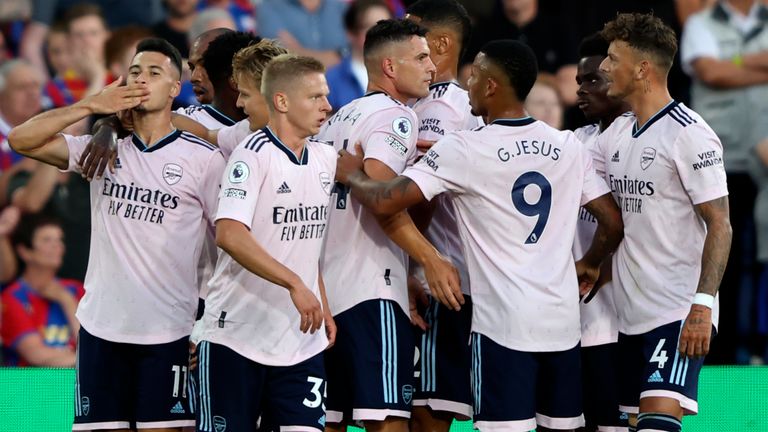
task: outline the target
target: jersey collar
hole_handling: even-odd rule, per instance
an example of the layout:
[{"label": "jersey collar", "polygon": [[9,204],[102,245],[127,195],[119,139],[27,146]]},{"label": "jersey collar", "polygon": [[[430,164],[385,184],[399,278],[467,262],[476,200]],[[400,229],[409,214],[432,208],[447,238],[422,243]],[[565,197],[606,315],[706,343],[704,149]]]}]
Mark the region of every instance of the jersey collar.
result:
[{"label": "jersey collar", "polygon": [[651,125],[664,116],[675,107],[678,105],[678,101],[672,100],[665,106],[659,111],[650,118],[642,127],[638,128],[637,120],[633,123],[632,134],[633,138],[637,138],[651,126]]},{"label": "jersey collar", "polygon": [[308,151],[306,143],[302,151],[301,157],[299,159],[294,152],[282,143],[278,137],[273,133],[269,127],[262,128],[262,130],[265,134],[276,147],[285,153],[289,160],[293,163],[297,165],[308,165]]},{"label": "jersey collar", "polygon": [[155,144],[149,147],[134,133],[132,135],[132,142],[140,152],[146,153],[153,152],[169,144],[179,138],[182,132],[179,130],[175,129],[170,133],[162,138]]},{"label": "jersey collar", "polygon": [[225,126],[232,126],[237,122],[232,119],[215,108],[212,105],[206,104],[201,106],[209,115],[219,122]]},{"label": "jersey collar", "polygon": [[491,125],[495,124],[503,126],[509,126],[516,127],[529,125],[535,122],[536,120],[529,116],[521,118],[507,119],[497,119],[490,123]]}]

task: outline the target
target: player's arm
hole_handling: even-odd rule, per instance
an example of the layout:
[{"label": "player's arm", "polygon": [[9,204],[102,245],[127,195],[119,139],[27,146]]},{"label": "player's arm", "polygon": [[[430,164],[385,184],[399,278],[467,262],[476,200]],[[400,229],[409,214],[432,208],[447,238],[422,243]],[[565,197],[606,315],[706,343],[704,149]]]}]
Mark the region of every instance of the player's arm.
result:
[{"label": "player's arm", "polygon": [[[460,283],[457,271],[423,236],[404,209],[425,200],[418,186],[409,177],[397,176],[386,164],[374,159],[364,160],[362,148],[357,144],[355,157],[342,149],[337,166],[336,176],[337,180],[350,186],[355,197],[376,215],[380,225],[390,239],[424,267],[426,277],[431,290],[436,299],[452,309],[459,310],[464,301],[460,288]],[[406,196],[400,193],[393,195],[386,191],[388,185],[401,183],[408,185],[410,195]],[[353,173],[351,177],[345,174],[349,172]],[[345,171],[340,177],[339,170]]]},{"label": "player's arm", "polygon": [[78,162],[81,168],[81,176],[90,182],[94,177],[99,178],[103,175],[105,169],[108,165],[111,173],[115,172],[114,165],[118,155],[117,150],[117,144],[119,135],[125,135],[127,132],[122,126],[120,119],[117,115],[112,115],[100,119],[95,122],[92,128],[92,136],[90,141],[84,149]]},{"label": "player's arm", "polygon": [[705,222],[707,229],[702,257],[701,268],[696,297],[683,327],[680,338],[679,351],[690,356],[703,356],[708,353],[710,344],[712,323],[712,307],[728,260],[732,237],[732,229],[729,217],[729,203],[727,195],[694,206],[697,213]]},{"label": "player's arm", "polygon": [[337,329],[327,298],[326,290],[322,274],[322,270],[318,268],[318,281],[323,311],[326,333],[329,343],[328,348],[332,347],[335,343]]},{"label": "player's arm", "polygon": [[20,154],[55,166],[61,169],[67,169],[69,164],[69,151],[66,141],[59,133],[67,127],[92,114],[108,114],[135,107],[148,97],[149,92],[146,86],[119,86],[118,80],[103,89],[100,93],[86,98],[70,106],[49,111],[39,114],[13,129],[8,136],[9,143],[14,150]]},{"label": "player's arm", "polygon": [[218,130],[212,130],[207,128],[198,122],[186,116],[172,112],[171,120],[174,127],[180,130],[188,132],[201,138],[214,145],[218,146]]},{"label": "player's arm", "polygon": [[216,223],[216,244],[247,270],[254,274],[286,289],[290,292],[291,298],[301,315],[301,331],[313,333],[319,329],[323,321],[323,312],[319,301],[305,285],[299,276],[271,256],[252,236],[247,226],[238,221],[230,219],[219,219]]},{"label": "player's arm", "polygon": [[369,164],[364,171],[362,148],[357,143],[355,156],[345,150],[340,150],[337,162],[336,180],[349,186],[354,197],[373,213],[379,216],[387,216],[395,214],[425,200],[424,196],[418,186],[409,178],[401,175],[384,181],[371,178],[367,173],[373,165]]},{"label": "player's arm", "polygon": [[597,292],[600,286],[595,284],[600,274],[601,267],[606,260],[610,260],[610,256],[617,248],[623,237],[623,223],[620,211],[610,193],[607,193],[589,202],[584,206],[596,219],[598,224],[591,244],[583,258],[576,263],[580,286],[580,294],[584,295],[591,290],[585,302],[589,302]]}]

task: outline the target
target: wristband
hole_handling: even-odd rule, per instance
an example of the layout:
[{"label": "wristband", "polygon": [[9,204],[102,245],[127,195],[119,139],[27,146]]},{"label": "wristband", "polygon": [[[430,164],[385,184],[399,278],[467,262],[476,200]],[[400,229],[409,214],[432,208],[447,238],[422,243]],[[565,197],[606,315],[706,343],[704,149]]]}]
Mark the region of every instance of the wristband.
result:
[{"label": "wristband", "polygon": [[715,297],[709,294],[703,293],[697,293],[694,297],[693,304],[696,304],[708,307],[708,308],[712,309],[714,304]]},{"label": "wristband", "polygon": [[741,67],[743,64],[743,59],[742,55],[738,54],[739,55],[735,55],[732,59],[732,63],[738,67]]}]

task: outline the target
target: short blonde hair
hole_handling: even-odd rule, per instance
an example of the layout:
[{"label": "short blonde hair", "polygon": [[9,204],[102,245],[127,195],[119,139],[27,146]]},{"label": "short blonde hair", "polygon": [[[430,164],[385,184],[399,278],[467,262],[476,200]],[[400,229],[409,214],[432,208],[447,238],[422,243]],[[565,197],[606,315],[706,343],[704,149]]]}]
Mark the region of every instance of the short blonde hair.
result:
[{"label": "short blonde hair", "polygon": [[233,77],[236,81],[240,75],[246,77],[252,80],[256,88],[260,88],[264,70],[267,65],[272,59],[284,54],[287,54],[287,50],[278,45],[275,41],[268,39],[263,39],[257,43],[246,47],[237,52],[232,59],[232,65]]},{"label": "short blonde hair", "polygon": [[[316,73],[325,74],[325,67],[321,62],[311,57],[302,56],[287,54],[283,54],[272,59],[263,71],[261,86],[261,92],[267,101],[272,99],[276,92],[288,90],[298,79],[310,73]],[[271,110],[273,106],[269,103]]]}]

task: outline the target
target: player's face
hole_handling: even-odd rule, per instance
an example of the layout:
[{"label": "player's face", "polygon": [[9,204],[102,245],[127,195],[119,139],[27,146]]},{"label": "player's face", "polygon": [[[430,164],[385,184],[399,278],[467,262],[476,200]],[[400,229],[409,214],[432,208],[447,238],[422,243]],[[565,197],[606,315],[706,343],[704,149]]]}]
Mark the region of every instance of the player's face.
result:
[{"label": "player's face", "polygon": [[188,64],[191,74],[190,79],[196,99],[202,104],[208,104],[212,103],[214,95],[213,87],[208,77],[207,72],[202,64],[202,55],[208,47],[210,41],[206,39],[198,39],[193,45],[190,51]]},{"label": "player's face", "polygon": [[429,95],[429,86],[432,81],[436,69],[429,56],[430,52],[426,39],[422,37],[414,36],[406,42],[398,44],[395,50],[395,56],[393,60],[395,75],[395,83],[399,92],[410,98],[420,98]]},{"label": "player's face", "polygon": [[133,109],[139,112],[148,112],[161,111],[170,108],[173,98],[177,96],[180,88],[179,73],[168,57],[158,52],[145,51],[135,55],[128,72],[128,84],[146,84],[150,92],[149,100]]},{"label": "player's face", "polygon": [[305,137],[316,135],[320,130],[321,126],[332,109],[327,98],[329,90],[324,74],[320,73],[309,73],[301,78],[300,85],[288,92],[289,108],[287,113],[289,122]]},{"label": "player's face", "polygon": [[469,99],[472,115],[485,117],[487,113],[485,91],[485,85],[488,80],[488,76],[484,59],[485,56],[482,52],[477,54],[470,69],[470,75],[467,82]]},{"label": "player's face", "polygon": [[62,229],[55,225],[47,225],[37,228],[34,233],[31,244],[32,248],[28,250],[28,254],[24,254],[25,260],[28,264],[33,264],[37,266],[58,270],[61,266],[65,250],[64,245],[64,235]]},{"label": "player's face", "polygon": [[614,98],[607,97],[608,87],[608,82],[606,74],[599,69],[601,63],[605,57],[601,56],[591,56],[582,58],[578,63],[576,80],[579,87],[577,91],[577,104],[580,109],[588,120],[598,120],[614,111],[621,102]]},{"label": "player's face", "polygon": [[633,78],[636,65],[636,59],[633,50],[626,42],[618,40],[611,42],[608,51],[608,55],[600,64],[599,69],[605,73],[608,83],[607,96],[623,99],[634,91],[634,80]]},{"label": "player's face", "polygon": [[239,73],[236,77],[239,93],[236,103],[237,107],[242,108],[249,120],[249,126],[252,131],[258,130],[264,127],[268,123],[269,117],[268,107],[265,99],[254,81],[249,77]]}]

